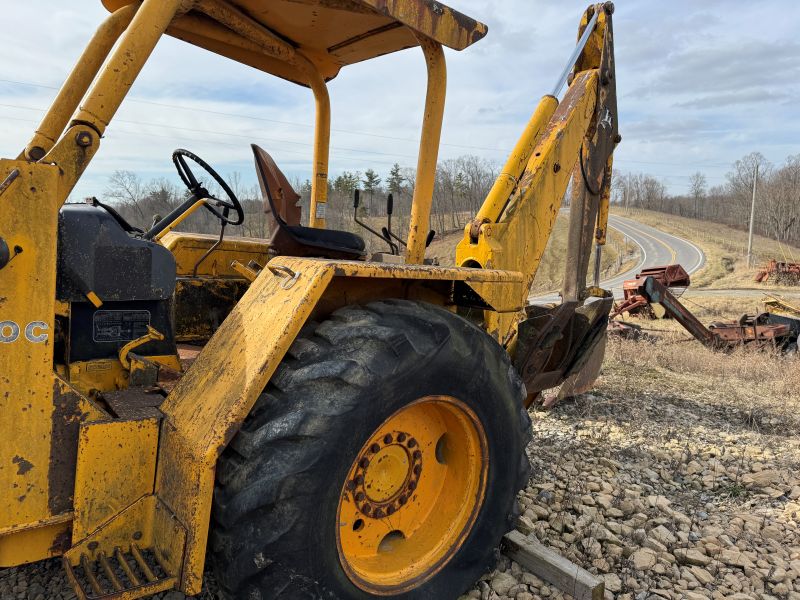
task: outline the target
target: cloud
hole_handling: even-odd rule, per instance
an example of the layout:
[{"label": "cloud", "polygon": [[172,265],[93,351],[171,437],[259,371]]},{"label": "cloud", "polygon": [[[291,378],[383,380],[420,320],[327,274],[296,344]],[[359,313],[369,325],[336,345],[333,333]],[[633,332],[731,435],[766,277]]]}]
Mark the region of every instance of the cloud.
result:
[{"label": "cloud", "polygon": [[[784,0],[732,4],[723,0],[676,0],[668,5],[619,0],[614,18],[621,133],[624,139],[614,160],[619,169],[649,172],[663,179],[672,192],[684,192],[691,172],[703,169],[712,184],[723,179],[730,163],[755,149],[777,164],[799,151],[800,127],[792,99],[800,96],[800,48],[794,31],[800,19],[800,3]],[[114,169],[134,170],[144,177],[175,177],[169,156],[175,147],[191,148],[224,173],[241,172],[246,184],[254,182],[249,143],[254,141],[269,149],[290,176],[310,177],[313,137],[313,101],[310,91],[167,37],[159,45],[107,133],[103,146],[76,190],[75,198],[101,193]],[[463,53],[448,51],[448,99],[440,157],[446,159],[471,153],[501,164],[542,96],[550,91],[575,43],[578,22],[587,0],[451,0],[453,6],[489,24],[489,36]],[[333,109],[331,173],[372,168],[385,176],[393,162],[415,166],[425,90],[425,66],[419,49],[411,49],[344,69],[330,85]],[[107,15],[98,2],[65,3],[51,0],[17,4],[5,19],[3,59],[0,63],[0,136],[4,156],[15,156],[24,145],[98,23]]]}]

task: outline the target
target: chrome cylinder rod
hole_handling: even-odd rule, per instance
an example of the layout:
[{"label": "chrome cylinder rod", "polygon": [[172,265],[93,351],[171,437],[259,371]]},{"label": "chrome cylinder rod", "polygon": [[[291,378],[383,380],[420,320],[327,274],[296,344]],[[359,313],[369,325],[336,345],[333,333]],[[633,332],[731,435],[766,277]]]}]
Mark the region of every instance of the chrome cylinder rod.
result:
[{"label": "chrome cylinder rod", "polygon": [[558,97],[567,80],[569,75],[583,50],[588,40],[596,25],[599,14],[599,10],[595,9],[594,13],[587,25],[566,65],[553,90],[552,95]]}]

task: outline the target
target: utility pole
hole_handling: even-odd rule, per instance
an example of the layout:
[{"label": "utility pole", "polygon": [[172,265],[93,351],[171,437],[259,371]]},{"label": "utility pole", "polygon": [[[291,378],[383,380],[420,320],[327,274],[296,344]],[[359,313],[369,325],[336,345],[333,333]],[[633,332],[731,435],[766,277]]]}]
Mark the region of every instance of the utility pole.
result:
[{"label": "utility pole", "polygon": [[747,255],[747,264],[748,268],[752,267],[752,246],[753,236],[754,220],[756,196],[756,191],[758,176],[759,165],[756,162],[753,185],[749,231]]}]

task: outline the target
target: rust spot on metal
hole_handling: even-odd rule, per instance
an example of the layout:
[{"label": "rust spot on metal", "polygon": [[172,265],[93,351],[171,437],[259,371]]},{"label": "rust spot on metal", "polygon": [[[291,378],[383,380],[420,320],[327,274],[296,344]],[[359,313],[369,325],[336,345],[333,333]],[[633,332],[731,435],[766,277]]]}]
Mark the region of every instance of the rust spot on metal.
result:
[{"label": "rust spot on metal", "polygon": [[10,173],[0,185],[0,197],[20,175],[19,169],[14,168]]},{"label": "rust spot on metal", "polygon": [[64,554],[72,545],[72,541],[71,528],[68,528],[61,532],[55,537],[51,546],[48,551],[53,556],[58,556]]},{"label": "rust spot on metal", "polygon": [[24,475],[30,471],[34,465],[24,458],[18,455],[13,457],[12,462],[17,465],[18,470],[17,471],[17,475]]},{"label": "rust spot on metal", "polygon": [[80,398],[77,393],[70,390],[62,393],[60,385],[57,381],[54,385],[53,396],[52,428],[50,454],[48,469],[48,507],[52,514],[59,514],[71,510],[73,502],[73,496],[79,429],[80,424],[86,417],[79,409]]}]

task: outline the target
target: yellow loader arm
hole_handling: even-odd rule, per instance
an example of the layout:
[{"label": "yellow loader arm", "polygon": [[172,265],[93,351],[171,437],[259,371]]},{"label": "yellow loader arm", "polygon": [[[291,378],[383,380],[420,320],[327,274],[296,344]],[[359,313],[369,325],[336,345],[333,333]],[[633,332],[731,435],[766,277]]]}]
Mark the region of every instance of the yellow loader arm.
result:
[{"label": "yellow loader arm", "polygon": [[[528,295],[571,179],[569,237],[565,280],[561,294],[564,303],[550,314],[529,306],[525,316],[489,311],[485,312],[486,329],[514,353],[531,395],[563,382],[564,377],[578,372],[591,353],[602,341],[603,316],[610,310],[611,298],[582,307],[583,300],[592,295],[608,296],[598,290],[587,290],[586,281],[593,238],[597,248],[594,288],[598,288],[600,249],[606,240],[613,149],[619,143],[612,27],[613,3],[591,5],[583,15],[578,35],[578,44],[552,94],[543,97],[476,217],[466,226],[463,239],[456,249],[456,265],[478,268],[489,268],[521,272],[526,280],[522,293]],[[490,306],[500,302],[500,290],[486,288],[479,291]],[[547,346],[546,336],[554,337],[561,332],[566,348]],[[557,97],[567,80],[571,85],[560,103]],[[547,358],[560,354],[565,359],[557,364]],[[526,348],[535,349],[536,359],[528,355]],[[528,298],[515,298],[524,305]],[[543,378],[542,370],[551,374]]]}]

